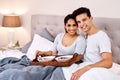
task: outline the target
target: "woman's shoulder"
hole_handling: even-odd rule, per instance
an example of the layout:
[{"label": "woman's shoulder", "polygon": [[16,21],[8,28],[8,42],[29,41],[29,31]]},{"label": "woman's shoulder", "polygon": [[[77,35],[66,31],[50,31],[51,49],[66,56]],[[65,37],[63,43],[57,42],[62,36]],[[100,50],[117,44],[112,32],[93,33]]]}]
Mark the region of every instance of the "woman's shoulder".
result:
[{"label": "woman's shoulder", "polygon": [[57,34],[57,35],[55,39],[61,39],[64,35],[66,33],[61,33]]},{"label": "woman's shoulder", "polygon": [[78,35],[77,41],[78,39],[78,41],[81,40],[85,40],[85,37],[81,35]]},{"label": "woman's shoulder", "polygon": [[62,37],[65,33],[62,32],[62,33],[57,34],[56,38],[57,37]]},{"label": "woman's shoulder", "polygon": [[84,36],[80,36],[82,35],[78,36],[75,42],[77,45],[81,46],[82,45],[86,45],[86,38],[85,40]]}]

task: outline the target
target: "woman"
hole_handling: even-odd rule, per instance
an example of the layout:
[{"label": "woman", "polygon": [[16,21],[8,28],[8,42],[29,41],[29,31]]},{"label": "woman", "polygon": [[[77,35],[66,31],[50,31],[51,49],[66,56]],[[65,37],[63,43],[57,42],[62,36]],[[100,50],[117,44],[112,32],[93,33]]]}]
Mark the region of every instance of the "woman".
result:
[{"label": "woman", "polygon": [[[56,68],[52,74],[51,79],[49,80],[64,80],[64,75],[67,75],[62,73],[66,73],[66,69],[72,69],[72,67],[78,65],[73,63],[75,63],[79,61],[83,58],[83,55],[85,51],[86,43],[85,39],[80,35],[77,33],[78,29],[78,26],[76,21],[73,15],[70,14],[66,16],[64,20],[64,24],[65,32],[63,33],[58,34],[56,38],[55,37],[54,45],[53,49],[50,51],[43,52],[39,51],[37,51],[36,55],[36,59],[31,62],[31,65],[38,65],[49,66],[47,65],[54,66],[60,66]],[[38,56],[41,56],[39,55],[44,56],[53,55],[57,56],[62,55],[73,55],[73,58],[69,59],[71,60],[63,61],[64,62],[60,61],[60,62],[55,60],[44,62],[38,62],[38,61],[36,62]],[[66,67],[67,66],[69,67]]]},{"label": "woman", "polygon": [[[66,72],[65,68],[66,69],[71,69],[73,68],[69,66],[73,65],[72,66],[76,65],[74,66],[78,65],[73,63],[75,63],[79,61],[83,58],[83,55],[85,51],[86,43],[85,39],[80,35],[77,33],[78,29],[78,26],[73,15],[70,14],[66,16],[64,20],[64,24],[65,32],[63,33],[58,34],[56,38],[55,37],[54,45],[53,49],[51,51],[41,52],[42,51],[37,51],[36,55],[36,59],[32,62],[29,64],[34,65],[50,66],[48,65],[52,66],[60,66],[56,68],[52,74],[51,79],[49,80],[64,80],[64,75],[66,74],[62,74]],[[44,56],[53,55],[57,56],[62,55],[74,55],[72,56],[74,57],[69,60],[65,61],[60,61],[60,62],[55,60],[43,62],[38,62],[38,61],[36,62],[38,56],[41,56],[39,55]],[[67,66],[68,66],[70,67],[66,67]]]},{"label": "woman", "polygon": [[[58,34],[56,38],[55,38],[53,50],[52,51],[40,52],[42,51],[37,51],[36,56],[36,58],[32,63],[31,61],[31,65],[45,65],[60,66],[69,66],[74,63],[81,60],[83,57],[83,53],[84,55],[86,45],[85,43],[85,39],[77,33],[78,29],[78,26],[76,21],[75,20],[74,16],[71,14],[70,14],[66,16],[64,20],[64,24],[65,32],[63,33]],[[56,56],[61,55],[73,55],[73,58],[70,60],[61,62],[57,62],[56,60],[48,62],[33,62],[38,59],[37,58],[37,57],[41,55],[43,56],[54,55]]]}]

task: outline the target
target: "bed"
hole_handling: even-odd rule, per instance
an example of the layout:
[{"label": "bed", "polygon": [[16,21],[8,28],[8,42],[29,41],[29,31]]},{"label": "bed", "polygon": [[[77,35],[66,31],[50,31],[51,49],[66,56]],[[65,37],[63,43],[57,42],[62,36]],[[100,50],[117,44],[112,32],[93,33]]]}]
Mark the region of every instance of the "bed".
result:
[{"label": "bed", "polygon": [[[50,50],[53,44],[54,39],[58,33],[63,32],[64,32],[64,26],[63,28],[64,24],[63,25],[64,21],[64,16],[50,15],[42,15],[38,14],[36,15],[32,15],[31,18],[31,41],[26,44],[22,49],[22,52],[17,51],[19,50],[10,51],[6,51],[2,52],[1,50],[0,55],[1,56],[0,59],[2,59],[6,57],[15,57],[20,59],[22,59],[17,61],[22,61],[20,60],[25,59],[28,60],[24,63],[30,62],[29,61],[30,58],[31,60],[35,58],[35,56],[34,54],[36,50],[41,50],[45,51],[46,50]],[[112,45],[113,59],[114,63],[112,64],[114,64],[112,68],[111,69],[115,74],[120,75],[120,40],[118,38],[120,37],[119,32],[120,34],[120,19],[114,18],[109,18],[95,17],[94,20],[94,22],[97,26],[98,27],[107,33],[111,40]],[[79,30],[78,34],[79,32],[80,34],[85,35]],[[50,69],[52,70],[55,68],[53,67]],[[40,37],[39,38],[36,36],[40,35]],[[26,56],[23,55],[27,55],[28,57],[27,59]],[[12,58],[13,61],[13,63],[15,59]],[[6,80],[4,79],[2,78],[2,80]],[[42,80],[42,79],[43,78],[39,79]],[[0,77],[1,79],[1,74]],[[0,62],[2,62],[1,60]],[[28,68],[27,70],[29,70]],[[36,80],[38,80],[37,78]],[[47,78],[46,80],[48,80]],[[39,44],[41,45],[38,45]],[[26,67],[26,64],[25,65]],[[47,71],[47,68],[46,69]]]}]

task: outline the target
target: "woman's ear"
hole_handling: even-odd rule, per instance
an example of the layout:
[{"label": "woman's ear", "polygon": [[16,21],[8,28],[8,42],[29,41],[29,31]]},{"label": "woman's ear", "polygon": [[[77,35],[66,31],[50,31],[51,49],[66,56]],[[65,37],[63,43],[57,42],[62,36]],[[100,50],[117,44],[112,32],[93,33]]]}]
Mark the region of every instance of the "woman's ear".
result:
[{"label": "woman's ear", "polygon": [[67,34],[67,31],[64,25],[64,29]]}]

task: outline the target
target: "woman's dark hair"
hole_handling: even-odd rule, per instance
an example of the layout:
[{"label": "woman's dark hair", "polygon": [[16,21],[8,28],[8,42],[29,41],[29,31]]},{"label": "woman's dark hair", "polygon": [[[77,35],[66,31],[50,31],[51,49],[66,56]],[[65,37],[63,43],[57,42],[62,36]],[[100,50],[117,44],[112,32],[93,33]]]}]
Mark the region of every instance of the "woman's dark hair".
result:
[{"label": "woman's dark hair", "polygon": [[73,11],[73,13],[72,13],[76,19],[76,15],[77,16],[81,14],[86,13],[88,17],[91,17],[91,14],[89,9],[85,7],[81,7]]},{"label": "woman's dark hair", "polygon": [[[68,14],[64,19],[64,25],[66,25],[69,19],[73,19],[75,22],[77,26],[77,23],[74,16],[72,15],[74,14]],[[66,28],[65,31],[67,34]]]},{"label": "woman's dark hair", "polygon": [[64,19],[64,25],[66,25],[69,19],[71,19],[75,20],[76,25],[77,23],[74,16],[72,14],[68,14]]}]

